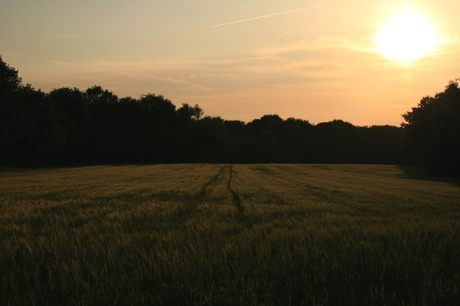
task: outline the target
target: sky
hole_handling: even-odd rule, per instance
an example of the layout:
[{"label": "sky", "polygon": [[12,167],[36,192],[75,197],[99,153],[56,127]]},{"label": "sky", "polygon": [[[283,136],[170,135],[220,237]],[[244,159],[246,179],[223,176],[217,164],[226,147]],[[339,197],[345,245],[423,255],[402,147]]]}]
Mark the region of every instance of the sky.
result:
[{"label": "sky", "polygon": [[359,126],[384,125],[400,125],[403,121],[401,115],[415,107],[422,97],[443,91],[448,82],[460,77],[460,0],[421,0],[405,1],[383,0],[288,0],[166,0],[1,0],[0,5],[0,54],[5,62],[17,70],[23,81],[45,92],[64,87],[74,87],[84,90],[97,84],[121,97],[137,97],[149,93],[163,96],[179,107],[184,103],[201,106],[206,115],[248,122],[267,114],[277,114],[284,119],[292,117],[306,120],[314,124],[340,119]]}]

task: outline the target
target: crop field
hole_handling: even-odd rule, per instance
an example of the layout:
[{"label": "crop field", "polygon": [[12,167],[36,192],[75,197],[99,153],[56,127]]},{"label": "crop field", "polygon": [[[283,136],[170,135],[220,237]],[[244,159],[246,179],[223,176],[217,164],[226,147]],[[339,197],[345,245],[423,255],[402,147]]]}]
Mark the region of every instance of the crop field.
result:
[{"label": "crop field", "polygon": [[43,169],[2,169],[0,173],[0,305],[310,305],[460,305],[460,180],[429,177],[417,168],[382,165],[189,164],[141,165]]}]

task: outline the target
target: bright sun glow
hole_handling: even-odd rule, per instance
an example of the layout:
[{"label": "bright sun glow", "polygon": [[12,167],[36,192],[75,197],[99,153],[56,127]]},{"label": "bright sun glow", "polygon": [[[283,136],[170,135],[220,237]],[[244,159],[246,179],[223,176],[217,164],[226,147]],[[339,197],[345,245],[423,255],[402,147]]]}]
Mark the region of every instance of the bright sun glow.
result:
[{"label": "bright sun glow", "polygon": [[428,56],[433,52],[437,42],[433,27],[429,20],[422,15],[410,10],[407,10],[392,17],[385,25],[383,32],[374,34],[375,41],[377,45],[377,52],[383,55],[388,59],[406,62],[416,60],[422,57]]}]

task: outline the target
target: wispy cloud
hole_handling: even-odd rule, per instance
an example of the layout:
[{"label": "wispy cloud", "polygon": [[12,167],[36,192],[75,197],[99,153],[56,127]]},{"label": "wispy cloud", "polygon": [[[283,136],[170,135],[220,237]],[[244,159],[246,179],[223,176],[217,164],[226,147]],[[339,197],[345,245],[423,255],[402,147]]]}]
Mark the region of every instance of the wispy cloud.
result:
[{"label": "wispy cloud", "polygon": [[272,38],[277,38],[288,34],[291,32],[287,31],[289,32],[285,32],[281,34],[275,36]]},{"label": "wispy cloud", "polygon": [[73,66],[77,66],[74,64],[65,62],[52,60],[47,60],[45,61],[61,65]]},{"label": "wispy cloud", "polygon": [[212,90],[206,87],[199,84],[185,81],[184,80],[176,79],[168,77],[160,77],[152,75],[140,73],[132,72],[128,74],[136,77],[147,78],[171,83],[189,85],[195,87],[208,91],[212,92]]},{"label": "wispy cloud", "polygon": [[77,65],[51,60],[47,61],[60,65],[67,75],[65,80],[70,83],[81,83],[87,87],[98,82],[104,87],[116,89],[116,94],[135,96],[142,92],[158,91],[174,100],[195,99],[239,92],[247,92],[252,90],[285,88],[303,83],[307,88],[311,84],[331,84],[340,80],[360,79],[366,76],[368,69],[383,71],[383,59],[370,50],[372,42],[366,39],[341,36],[326,36],[311,40],[302,40],[269,48],[260,48],[240,55],[205,60],[186,56],[172,57],[134,61],[110,61],[83,63]]},{"label": "wispy cloud", "polygon": [[211,26],[214,27],[219,27],[234,24],[249,21],[265,18],[292,13],[307,10],[312,9],[323,6],[325,5],[320,5],[318,6],[308,7],[292,10],[276,13],[260,16],[244,19],[228,22],[215,25]]},{"label": "wispy cloud", "polygon": [[[195,69],[196,62],[181,58],[164,58],[153,61],[149,60],[139,61],[104,62],[88,63],[84,65],[87,71],[93,71],[101,73],[108,72],[113,75],[126,76],[136,80],[146,79],[155,80],[167,83],[185,85],[211,92],[213,91],[209,88],[197,83],[184,80],[181,76],[186,71],[189,76],[190,69]],[[170,76],[174,74],[174,78]]]}]

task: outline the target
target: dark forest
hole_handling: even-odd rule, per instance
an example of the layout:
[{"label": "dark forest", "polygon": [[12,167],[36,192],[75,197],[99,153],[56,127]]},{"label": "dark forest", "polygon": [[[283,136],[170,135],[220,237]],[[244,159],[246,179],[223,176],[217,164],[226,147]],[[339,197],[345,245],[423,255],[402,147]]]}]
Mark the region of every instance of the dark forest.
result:
[{"label": "dark forest", "polygon": [[29,84],[24,85],[16,70],[3,61],[0,56],[0,166],[30,167],[141,163],[354,163],[377,164],[420,164],[427,167],[431,173],[458,177],[460,170],[460,90],[457,82],[451,81],[444,91],[432,97],[424,97],[418,105],[402,116],[405,121],[401,126],[356,126],[341,120],[334,120],[313,125],[306,120],[292,118],[284,119],[275,114],[265,115],[248,123],[207,116],[199,105],[192,106],[185,103],[178,108],[169,100],[160,95],[148,94],[136,98],[128,97],[120,98],[115,94],[98,86],[94,86],[83,91],[79,89],[66,87],[52,90],[48,93],[35,89]]}]

